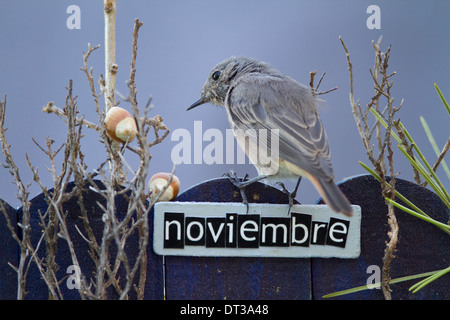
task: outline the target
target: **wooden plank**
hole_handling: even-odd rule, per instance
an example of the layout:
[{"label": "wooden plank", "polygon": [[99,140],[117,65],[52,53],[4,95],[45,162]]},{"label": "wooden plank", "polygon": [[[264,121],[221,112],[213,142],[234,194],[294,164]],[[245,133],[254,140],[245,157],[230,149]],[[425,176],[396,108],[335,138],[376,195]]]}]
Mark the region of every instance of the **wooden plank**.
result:
[{"label": "wooden plank", "polygon": [[[18,244],[13,238],[10,229],[8,228],[4,212],[0,212],[0,299],[2,300],[6,299],[8,300],[17,298],[17,274],[8,263],[16,267],[18,266],[18,258],[20,253]],[[4,201],[0,199],[13,226],[16,230],[17,224],[17,219],[16,210]]]},{"label": "wooden plank", "polygon": [[[311,299],[310,259],[270,258],[237,258],[177,257],[167,256],[166,261],[166,293],[167,299]],[[227,178],[220,178],[204,182],[189,189],[179,195],[175,201],[222,202],[241,202],[239,190],[231,184]],[[288,198],[282,191],[260,183],[255,183],[246,188],[246,194],[249,202],[262,203],[288,203]]]},{"label": "wooden plank", "polygon": [[[360,205],[362,212],[361,241],[361,258],[354,260],[324,259],[312,259],[313,291],[313,299],[319,299],[326,294],[359,286],[366,285],[368,277],[375,274],[372,268],[382,268],[385,243],[388,239],[387,208],[382,197],[379,182],[369,176],[365,175],[352,178],[340,184],[340,188],[347,196],[352,204]],[[391,263],[391,279],[447,268],[450,263],[450,237],[444,232],[432,225],[410,215],[400,210],[395,211],[399,226],[399,236],[395,258]],[[434,218],[444,223],[449,220],[449,211],[438,197],[433,192],[414,183],[396,178],[396,190]],[[450,299],[450,275],[447,275],[414,294],[408,291],[409,287],[421,279],[391,285],[393,299]],[[339,297],[336,299],[384,299],[381,289],[372,289]]]}]

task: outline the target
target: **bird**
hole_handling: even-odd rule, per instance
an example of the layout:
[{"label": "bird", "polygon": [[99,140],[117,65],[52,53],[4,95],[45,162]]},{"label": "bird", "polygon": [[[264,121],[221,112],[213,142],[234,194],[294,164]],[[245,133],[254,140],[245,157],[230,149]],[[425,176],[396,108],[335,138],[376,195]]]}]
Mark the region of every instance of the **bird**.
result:
[{"label": "bird", "polygon": [[[312,89],[301,84],[292,78],[279,72],[268,64],[253,58],[233,56],[215,65],[210,72],[201,90],[201,97],[186,110],[192,109],[206,103],[225,107],[229,123],[239,145],[243,149],[258,172],[258,177],[242,181],[232,172],[226,175],[239,189],[248,210],[248,204],[243,191],[245,187],[257,181],[280,184],[284,192],[289,194],[291,208],[302,177],[309,179],[327,205],[334,211],[350,217],[354,214],[352,208],[346,197],[335,183],[329,145],[325,130],[320,118],[317,106],[317,99]],[[277,155],[277,166],[259,163],[257,152],[258,148]],[[277,132],[277,138],[265,142],[253,133],[262,131]],[[289,193],[283,185],[286,180],[297,180],[294,191]],[[245,135],[250,132],[250,137]]]}]

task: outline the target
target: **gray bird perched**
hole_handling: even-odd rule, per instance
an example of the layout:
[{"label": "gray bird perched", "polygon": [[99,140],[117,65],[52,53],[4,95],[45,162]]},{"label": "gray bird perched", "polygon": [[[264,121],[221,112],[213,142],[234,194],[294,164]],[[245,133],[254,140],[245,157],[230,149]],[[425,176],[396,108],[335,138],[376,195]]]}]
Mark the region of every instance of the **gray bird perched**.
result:
[{"label": "gray bird perched", "polygon": [[[243,57],[231,57],[216,65],[212,70],[202,88],[201,98],[190,106],[188,110],[207,102],[220,106],[224,106],[227,112],[229,122],[240,147],[244,150],[252,163],[257,169],[259,177],[241,182],[234,176],[234,184],[240,188],[244,201],[246,196],[242,191],[245,186],[262,179],[279,182],[285,179],[298,179],[294,192],[290,194],[290,207],[295,197],[302,175],[309,179],[332,210],[352,217],[353,211],[348,201],[334,182],[334,178],[328,142],[316,105],[316,99],[311,89],[300,84],[291,78],[282,74],[265,63],[251,58]],[[258,161],[258,148],[264,149],[268,153],[277,155],[277,166],[263,164]],[[278,143],[269,139],[258,139],[258,134],[247,134],[259,132],[264,129],[269,132],[277,131]],[[284,185],[280,183],[285,191]]]}]

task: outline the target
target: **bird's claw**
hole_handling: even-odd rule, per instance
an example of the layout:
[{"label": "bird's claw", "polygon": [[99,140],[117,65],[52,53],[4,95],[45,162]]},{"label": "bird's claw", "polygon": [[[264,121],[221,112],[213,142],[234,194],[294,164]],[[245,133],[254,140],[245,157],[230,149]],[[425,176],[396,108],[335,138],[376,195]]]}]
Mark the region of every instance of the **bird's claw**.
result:
[{"label": "bird's claw", "polygon": [[288,195],[289,204],[288,215],[290,214],[292,207],[294,203],[294,199],[295,199],[300,182],[302,178],[300,177],[299,177],[296,185],[294,191],[291,192],[287,190],[287,189],[283,183],[281,182],[277,182],[276,184],[280,185],[281,188],[284,193]]},{"label": "bird's claw", "polygon": [[236,173],[232,170],[229,171],[222,174],[222,177],[227,177],[232,184],[237,188],[239,189],[242,200],[242,203],[246,205],[246,213],[250,212],[249,211],[249,205],[245,192],[245,188],[247,185],[246,181],[248,180],[248,174],[245,175],[243,179],[238,178]]}]

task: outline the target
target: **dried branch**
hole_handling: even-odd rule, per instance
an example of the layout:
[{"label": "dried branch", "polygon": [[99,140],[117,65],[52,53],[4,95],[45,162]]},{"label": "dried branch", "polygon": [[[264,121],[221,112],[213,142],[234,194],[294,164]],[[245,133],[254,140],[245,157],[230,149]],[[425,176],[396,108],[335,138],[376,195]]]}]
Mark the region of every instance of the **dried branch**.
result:
[{"label": "dried branch", "polygon": [[[398,126],[398,122],[394,118],[395,114],[399,111],[403,103],[403,99],[398,108],[394,108],[394,100],[391,94],[393,83],[390,79],[395,73],[387,73],[390,54],[390,46],[385,53],[380,50],[381,37],[377,43],[371,42],[375,52],[374,68],[369,70],[373,81],[375,94],[366,106],[364,113],[359,103],[354,101],[353,84],[353,69],[349,52],[342,38],[340,37],[341,44],[345,50],[349,73],[350,83],[350,102],[357,128],[361,137],[369,159],[371,161],[375,171],[380,178],[380,182],[383,198],[395,199],[395,178],[393,154],[391,139],[391,133],[393,128]],[[391,299],[389,283],[390,279],[390,265],[395,253],[399,229],[393,206],[391,203],[387,203],[388,209],[388,223],[390,227],[388,234],[389,240],[386,244],[385,252],[383,258],[382,288],[385,299]],[[387,126],[383,134],[381,124],[377,121],[372,129],[369,123],[369,111],[372,107],[382,116],[387,112],[385,119]],[[375,148],[371,142],[374,129],[376,133],[375,137],[377,145],[378,153],[375,152]],[[382,112],[380,106],[382,97],[386,100],[387,104]],[[391,178],[389,183],[386,181],[388,174]]]},{"label": "dried branch", "polygon": [[[33,264],[38,268],[41,277],[48,289],[50,299],[64,299],[61,287],[65,278],[58,279],[58,266],[56,258],[60,241],[64,241],[67,245],[72,265],[80,266],[79,255],[86,253],[77,251],[68,223],[69,213],[63,205],[70,199],[76,199],[81,225],[75,225],[75,234],[79,235],[89,245],[88,253],[95,266],[95,272],[91,275],[81,274],[79,294],[82,299],[107,299],[111,287],[121,299],[129,299],[134,288],[138,299],[144,299],[144,290],[147,279],[147,248],[149,235],[148,216],[155,201],[148,201],[145,191],[151,157],[149,148],[163,141],[170,132],[159,115],[150,118],[146,115],[152,109],[151,98],[147,101],[142,116],[138,106],[136,86],[135,82],[138,32],[143,23],[136,19],[133,32],[132,53],[128,83],[128,95],[122,99],[130,104],[137,126],[138,132],[136,136],[137,146],[131,146],[127,143],[121,148],[113,143],[106,135],[104,120],[107,108],[115,104],[115,80],[117,69],[114,63],[114,29],[115,1],[105,0],[106,69],[104,80],[100,75],[100,93],[97,93],[94,83],[93,68],[88,66],[88,58],[99,46],[92,47],[89,43],[87,53],[83,53],[83,66],[81,70],[85,73],[95,105],[98,117],[98,124],[89,121],[78,115],[76,99],[72,93],[73,85],[70,80],[64,109],[58,108],[53,102],[49,102],[42,110],[47,113],[53,113],[63,120],[67,127],[67,137],[65,143],[55,149],[55,141],[47,137],[45,143],[40,144],[33,138],[35,145],[48,157],[50,164],[48,168],[53,182],[53,190],[44,184],[39,172],[25,153],[27,164],[32,173],[33,181],[40,187],[48,205],[46,210],[38,213],[39,227],[42,232],[36,243],[32,243],[30,232],[30,204],[28,200],[28,192],[21,180],[18,169],[11,155],[10,148],[6,141],[4,122],[5,118],[6,98],[0,104],[0,132],[1,148],[5,158],[4,167],[8,168],[18,189],[18,197],[22,203],[23,216],[17,232],[14,223],[9,217],[4,204],[0,202],[0,208],[7,219],[8,228],[20,247],[19,265],[13,267],[18,277],[18,299],[24,299],[26,294],[26,280],[28,271]],[[93,129],[98,132],[106,151],[106,158],[95,170],[89,171],[85,163],[82,148],[83,128]],[[92,217],[86,204],[84,192],[87,188],[101,195],[102,201],[96,204],[102,213],[103,228],[100,233],[91,224]],[[128,239],[137,234],[139,238],[137,254],[131,259],[126,249]],[[134,170],[123,154],[127,148],[139,157],[139,166]],[[119,195],[128,201],[127,211],[118,213],[116,207],[116,199]],[[125,179],[121,172],[124,164],[132,175],[130,180]],[[101,110],[99,100],[102,94],[105,99],[105,110]],[[75,186],[68,192],[67,187],[72,178]],[[57,157],[61,159],[61,167],[57,165]],[[151,130],[154,138],[147,137]],[[106,163],[111,166],[104,168]],[[100,182],[93,177],[100,178]]]},{"label": "dried branch", "polygon": [[[98,49],[100,46],[99,44],[93,47],[92,47],[90,43],[88,43],[88,49],[87,53],[83,53],[83,67],[79,69],[84,72],[88,81],[89,86],[91,90],[91,93],[94,98],[94,99],[96,106],[97,113],[100,113],[99,106],[99,96],[95,90],[93,74],[93,70],[92,66],[88,71],[88,60],[92,52]],[[102,88],[105,86],[104,81],[102,76],[101,78],[102,81],[99,82]]]},{"label": "dried branch", "polygon": [[[353,115],[357,126],[358,131],[362,140],[368,156],[370,161],[372,162],[374,161],[373,152],[373,148],[371,145],[368,133],[367,118],[367,114],[362,118],[362,114],[360,106],[359,101],[357,103],[354,99],[353,86],[353,66],[350,59],[350,55],[348,50],[342,38],[340,36],[339,38],[345,51],[348,66],[350,83],[350,102],[352,110]],[[361,121],[363,121],[366,126],[364,129]]]},{"label": "dried branch", "polygon": [[323,95],[329,93],[338,89],[338,87],[335,87],[331,89],[321,92],[318,91],[319,88],[326,73],[324,72],[320,78],[318,83],[317,86],[314,86],[314,79],[317,74],[317,70],[310,72],[310,86],[314,95],[316,96]]},{"label": "dried branch", "polygon": [[6,96],[5,95],[2,103],[0,100],[0,139],[2,152],[5,158],[6,165],[2,165],[8,169],[10,174],[13,176],[18,191],[17,198],[22,202],[22,218],[21,223],[19,226],[21,230],[21,234],[19,237],[11,226],[12,224],[5,210],[3,210],[9,227],[12,232],[14,237],[18,243],[20,248],[19,266],[14,268],[17,274],[18,289],[17,290],[17,299],[21,300],[25,298],[26,273],[25,266],[29,253],[28,247],[30,228],[30,204],[28,200],[29,193],[22,182],[19,172],[19,170],[15,163],[10,150],[10,146],[7,142],[5,132]]},{"label": "dried branch", "polygon": [[[43,107],[42,111],[46,113],[53,113],[61,117],[67,118],[67,115],[65,111],[61,109],[54,105],[54,101],[53,103],[52,101]],[[75,120],[79,124],[85,125],[87,127],[101,133],[101,128],[97,125],[84,119],[84,118],[77,117]],[[65,122],[67,123],[67,119]]]},{"label": "dried branch", "polygon": [[116,9],[116,0],[104,0],[105,33],[105,97],[106,103],[105,108],[106,112],[112,107],[116,105],[115,96],[116,78],[118,67],[115,62],[115,31]]},{"label": "dried branch", "polygon": [[444,158],[450,147],[450,138],[448,138],[446,143],[441,152],[438,158],[433,166],[433,171],[435,171],[435,173],[437,169]]}]

